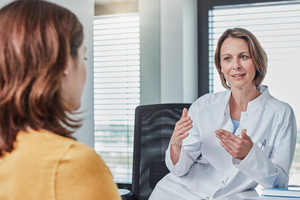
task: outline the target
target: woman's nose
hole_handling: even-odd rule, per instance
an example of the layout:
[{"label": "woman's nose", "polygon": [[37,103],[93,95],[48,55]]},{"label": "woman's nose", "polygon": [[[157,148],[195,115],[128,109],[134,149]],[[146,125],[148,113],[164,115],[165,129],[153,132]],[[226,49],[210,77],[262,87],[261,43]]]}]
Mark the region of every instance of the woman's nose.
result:
[{"label": "woman's nose", "polygon": [[233,64],[232,68],[233,70],[237,70],[241,68],[241,66],[238,59],[234,59],[236,60],[231,64]]}]

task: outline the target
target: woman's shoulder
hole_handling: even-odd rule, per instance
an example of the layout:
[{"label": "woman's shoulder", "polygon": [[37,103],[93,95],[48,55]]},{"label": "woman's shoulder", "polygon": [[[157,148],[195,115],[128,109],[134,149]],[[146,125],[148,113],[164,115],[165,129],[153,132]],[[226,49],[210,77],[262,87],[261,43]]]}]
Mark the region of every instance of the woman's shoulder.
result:
[{"label": "woman's shoulder", "polygon": [[[71,196],[77,197],[81,196],[87,199],[112,199],[117,200],[121,199],[118,193],[116,184],[113,180],[113,177],[111,172],[99,154],[93,149],[89,146],[80,142],[73,140],[70,145],[66,152],[61,156],[59,163],[60,163],[57,169],[57,176],[56,180],[57,188],[57,195],[63,197],[60,199],[67,199]],[[64,190],[67,186],[74,194],[71,195]]]},{"label": "woman's shoulder", "polygon": [[[74,199],[70,197],[84,197],[87,199],[116,199],[121,200],[117,190],[117,186],[113,180],[113,177],[109,169],[98,153],[97,153],[89,146],[79,142],[73,142],[70,146],[60,159],[56,174],[56,185],[57,195],[61,197],[61,199]],[[68,193],[73,190],[72,194]]]},{"label": "woman's shoulder", "polygon": [[[77,143],[77,141],[73,139],[61,136],[50,131],[42,129],[40,130],[31,130],[33,129],[26,131],[20,131],[17,135],[15,146],[15,151],[20,153],[24,152],[23,149],[26,149],[26,153],[28,154],[32,154],[34,155],[42,153],[53,158],[58,156],[70,146],[74,143]],[[51,149],[51,151],[48,150]]]},{"label": "woman's shoulder", "polygon": [[111,172],[102,159],[92,148],[71,138],[67,138],[46,130],[31,130],[27,131],[20,131],[17,136],[16,148],[9,156],[15,160],[16,166],[22,166],[18,169],[23,171],[29,171],[33,169],[43,176],[31,180],[36,182],[46,178],[50,181],[54,181],[53,185],[57,195],[57,199],[116,199],[121,200],[117,190],[117,186],[114,182]]},{"label": "woman's shoulder", "polygon": [[[264,85],[260,85],[258,88],[258,89],[261,93],[260,97],[258,99],[260,98],[260,100],[256,101],[256,104],[263,105],[269,108],[275,110],[273,111],[281,112],[284,110],[291,111],[293,110],[291,106],[287,103],[279,99],[278,99],[271,95],[271,94],[269,91],[269,90],[268,86]],[[253,103],[255,101],[254,99]]]},{"label": "woman's shoulder", "polygon": [[290,117],[295,118],[294,112],[293,109],[288,103],[276,98],[270,94],[268,87],[264,85],[263,85],[259,86],[259,87],[261,94],[262,92],[261,96],[262,96],[260,101],[258,101],[259,105],[262,105],[264,110],[270,113],[272,113],[281,119],[286,120],[292,118]]},{"label": "woman's shoulder", "polygon": [[290,114],[294,113],[293,109],[288,103],[278,99],[272,96],[270,96],[270,98],[268,100],[266,105],[268,106],[276,112],[280,114],[281,115],[286,114],[290,115]]},{"label": "woman's shoulder", "polygon": [[[61,161],[66,160],[70,161],[75,162],[78,164],[82,163],[84,165],[90,164],[95,165],[98,167],[104,166],[104,170],[108,169],[105,164],[103,160],[101,159],[100,155],[96,153],[94,149],[93,149],[89,146],[74,139],[69,138],[61,136],[46,130],[41,130],[40,132],[39,130],[40,137],[44,137],[48,139],[44,139],[49,145],[53,146],[51,149],[55,146],[55,148],[57,148],[61,149],[60,156]],[[109,170],[108,171],[110,174]]]},{"label": "woman's shoulder", "polygon": [[[59,160],[68,157],[69,160],[73,162],[84,162],[90,159],[99,164],[97,165],[103,165],[104,163],[99,155],[90,147],[73,139],[61,136],[50,131],[46,130],[30,130],[28,131],[20,131],[17,137],[16,150],[20,150],[25,149],[27,154],[36,156],[43,160]],[[45,156],[37,156],[41,154]],[[17,152],[23,152],[22,150]]]},{"label": "woman's shoulder", "polygon": [[73,162],[77,162],[78,165],[81,164],[86,166],[89,165],[93,166],[105,171],[110,174],[111,174],[108,168],[107,167],[99,154],[95,152],[96,151],[89,146],[80,142],[76,141],[75,141],[70,144],[70,145],[64,156],[60,159],[65,160],[73,160]]},{"label": "woman's shoulder", "polygon": [[228,90],[224,91],[215,93],[209,93],[204,95],[200,97],[193,103],[191,107],[194,108],[198,109],[205,108],[205,107],[214,105],[215,103],[226,102],[227,102],[230,96],[231,92],[230,90]]}]

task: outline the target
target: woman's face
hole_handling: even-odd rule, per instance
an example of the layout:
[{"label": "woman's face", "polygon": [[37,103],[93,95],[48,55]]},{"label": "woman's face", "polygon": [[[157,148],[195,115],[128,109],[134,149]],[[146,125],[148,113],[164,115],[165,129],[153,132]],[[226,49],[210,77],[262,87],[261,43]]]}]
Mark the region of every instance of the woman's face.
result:
[{"label": "woman's face", "polygon": [[69,109],[73,111],[79,109],[81,105],[81,98],[83,91],[84,86],[86,79],[86,71],[85,58],[86,48],[82,43],[81,45],[78,49],[78,53],[77,58],[73,59],[70,54],[68,65],[63,74],[61,87],[62,95]]},{"label": "woman's face", "polygon": [[251,88],[255,87],[254,79],[256,72],[255,66],[251,57],[248,43],[243,39],[239,38],[235,38],[229,37],[223,43],[220,49],[220,58],[221,70],[225,77],[225,78],[230,85],[232,89],[244,89]]}]

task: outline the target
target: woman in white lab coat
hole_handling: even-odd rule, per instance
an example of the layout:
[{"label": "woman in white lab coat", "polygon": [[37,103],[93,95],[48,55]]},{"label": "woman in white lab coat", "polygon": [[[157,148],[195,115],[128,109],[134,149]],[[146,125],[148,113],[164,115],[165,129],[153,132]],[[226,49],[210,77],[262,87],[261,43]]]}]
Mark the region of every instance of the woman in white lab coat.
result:
[{"label": "woman in white lab coat", "polygon": [[215,55],[215,64],[219,73],[223,86],[229,90],[213,94],[208,94],[201,97],[193,103],[188,112],[184,108],[181,120],[177,122],[168,148],[166,152],[166,164],[171,173],[167,175],[157,184],[150,197],[151,200],[158,199],[186,199],[190,200],[197,199],[215,199],[239,193],[246,190],[253,189],[259,184],[264,187],[287,186],[289,180],[288,176],[294,154],[297,131],[295,118],[292,108],[286,103],[280,101],[271,96],[267,86],[260,85],[266,75],[267,67],[267,56],[255,36],[250,32],[241,28],[227,29],[219,39]]}]

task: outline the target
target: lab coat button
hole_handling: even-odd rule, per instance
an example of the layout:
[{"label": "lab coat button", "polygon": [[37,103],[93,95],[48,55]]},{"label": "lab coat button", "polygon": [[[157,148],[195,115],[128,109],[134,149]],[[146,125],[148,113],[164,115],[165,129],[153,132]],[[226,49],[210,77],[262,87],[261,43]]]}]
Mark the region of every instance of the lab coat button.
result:
[{"label": "lab coat button", "polygon": [[207,200],[209,200],[209,197],[206,197]]},{"label": "lab coat button", "polygon": [[240,137],[239,133],[237,136]]},{"label": "lab coat button", "polygon": [[222,184],[224,184],[224,181],[222,181]]},{"label": "lab coat button", "polygon": [[248,115],[246,112],[245,116],[247,117]]}]

